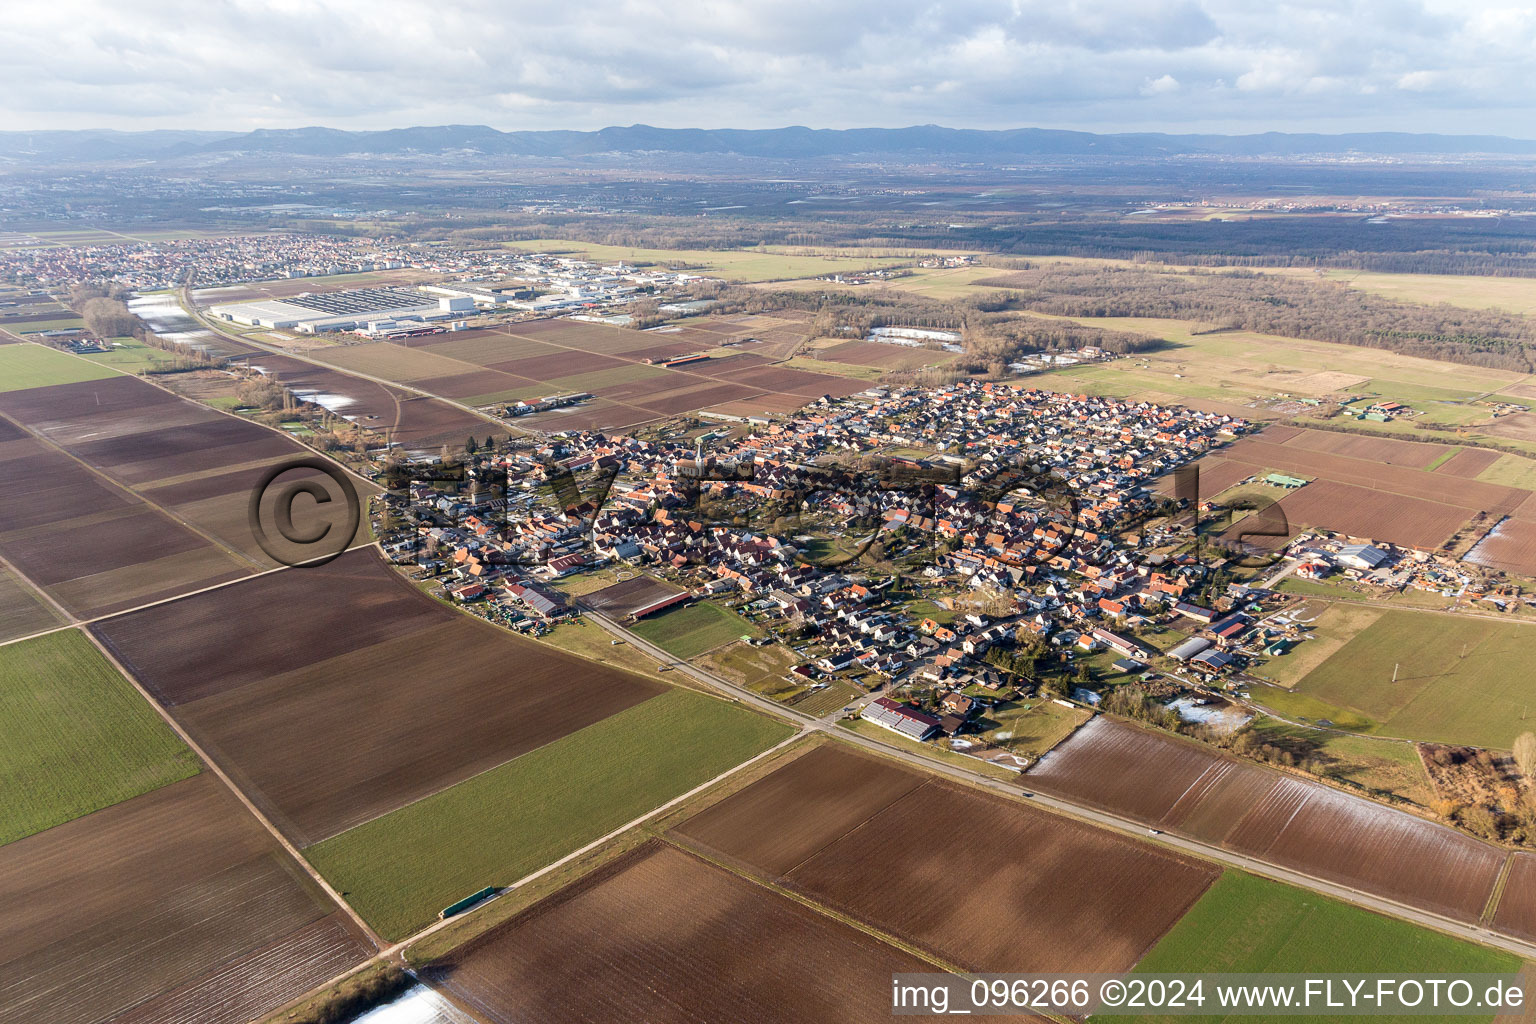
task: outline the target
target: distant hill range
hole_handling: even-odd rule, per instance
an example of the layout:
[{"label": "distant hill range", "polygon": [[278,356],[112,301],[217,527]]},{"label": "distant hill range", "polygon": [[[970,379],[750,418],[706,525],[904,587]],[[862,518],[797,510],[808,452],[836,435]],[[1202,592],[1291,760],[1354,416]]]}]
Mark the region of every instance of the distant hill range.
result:
[{"label": "distant hill range", "polygon": [[249,132],[169,131],[122,132],[105,130],[0,132],[0,162],[40,164],[237,159],[241,157],[406,157],[469,156],[544,159],[585,159],[628,156],[709,155],[781,160],[889,158],[1001,162],[1019,159],[1097,157],[1124,159],[1157,159],[1178,157],[1281,158],[1320,155],[1403,156],[1536,155],[1536,141],[1492,136],[1465,136],[1405,133],[1202,135],[1146,133],[1107,134],[1030,128],[1003,130],[953,129],[929,125],[895,129],[667,129],[638,125],[591,131],[499,131],[486,126],[453,126],[350,132],[328,128],[264,129]]}]

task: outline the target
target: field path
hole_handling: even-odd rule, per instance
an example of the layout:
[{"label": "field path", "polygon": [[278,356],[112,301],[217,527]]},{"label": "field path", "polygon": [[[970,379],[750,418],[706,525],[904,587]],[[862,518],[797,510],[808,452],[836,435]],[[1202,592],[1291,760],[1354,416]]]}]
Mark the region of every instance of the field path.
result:
[{"label": "field path", "polygon": [[[365,936],[379,949],[387,944],[312,866],[205,751],[168,711],[149,692],[136,677],[93,632],[77,622],[53,599],[2,558],[0,562],[40,593],[53,606],[74,624],[63,628],[78,629],[112,666],[126,679],[187,747],[197,755],[206,770],[214,774],[285,851],[289,853],[298,866],[349,916]],[[243,579],[226,585],[239,584]]]},{"label": "field path", "polygon": [[[231,334],[220,327],[217,323],[201,315],[192,301],[190,291],[192,286],[188,284],[179,292],[179,302],[184,312],[202,326],[224,338],[257,348],[272,355],[290,358],[330,371],[378,385],[390,389],[398,389],[441,402],[515,435],[519,435],[527,432],[473,407],[414,386],[364,373],[354,369],[346,369],[296,352],[264,344],[248,336]],[[396,397],[397,420],[398,427],[399,401]]]},{"label": "field path", "polygon": [[135,688],[186,745],[196,753],[206,769],[218,778],[316,885],[326,892],[332,901],[348,915],[364,936],[378,949],[387,944],[330,884],[302,855],[299,849],[288,840],[195,740],[151,694],[107,646],[95,637],[89,629],[81,630],[101,653]]}]

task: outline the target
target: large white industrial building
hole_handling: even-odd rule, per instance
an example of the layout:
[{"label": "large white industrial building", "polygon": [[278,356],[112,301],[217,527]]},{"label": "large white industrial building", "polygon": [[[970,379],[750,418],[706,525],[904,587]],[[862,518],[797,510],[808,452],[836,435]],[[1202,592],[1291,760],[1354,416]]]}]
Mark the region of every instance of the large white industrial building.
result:
[{"label": "large white industrial building", "polygon": [[441,297],[395,288],[373,288],[338,292],[305,294],[286,299],[223,304],[210,307],[210,315],[235,323],[309,333],[349,330],[377,321],[429,321],[452,318],[475,310],[474,300],[463,297]]}]

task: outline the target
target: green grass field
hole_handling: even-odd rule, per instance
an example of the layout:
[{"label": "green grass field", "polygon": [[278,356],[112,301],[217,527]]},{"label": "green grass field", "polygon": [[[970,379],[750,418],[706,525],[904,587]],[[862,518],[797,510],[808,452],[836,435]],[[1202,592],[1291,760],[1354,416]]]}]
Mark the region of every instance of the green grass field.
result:
[{"label": "green grass field", "polygon": [[443,907],[486,886],[506,886],[751,757],[793,734],[790,727],[723,700],[675,689],[537,749],[478,776],[307,849],[306,856],[384,936],[398,939],[429,923]]},{"label": "green grass field", "polygon": [[1378,620],[1385,610],[1379,606],[1338,602],[1311,601],[1304,617],[1310,629],[1307,638],[1285,655],[1269,658],[1256,668],[1250,670],[1252,674],[1291,687],[1323,663],[1363,630]]},{"label": "green grass field", "polygon": [[113,339],[116,344],[111,352],[88,355],[84,357],[92,362],[128,373],[136,373],[177,362],[177,358],[174,354],[149,346],[132,338],[125,337]]},{"label": "green grass field", "polygon": [[[1517,957],[1466,942],[1279,883],[1229,869],[1137,965],[1135,973],[1219,972],[1224,973],[1412,973],[1431,976],[1450,972],[1515,974],[1522,965]],[[1218,1012],[1199,1016],[1093,1017],[1097,1021],[1241,1021],[1294,1020],[1299,1018],[1229,1015]],[[1328,1021],[1389,1019],[1385,1017],[1349,1018],[1330,1015]],[[1465,1016],[1455,1020],[1492,1020],[1492,1013],[1481,1017]],[[1207,990],[1207,1009],[1215,1001]]]},{"label": "green grass field", "polygon": [[1536,724],[1536,692],[1530,683],[1530,653],[1536,649],[1536,626],[1393,609],[1382,615],[1301,680],[1299,694],[1358,712],[1378,721],[1381,733],[1406,738],[1509,749],[1516,735]]},{"label": "green grass field", "polygon": [[635,634],[684,660],[689,659],[744,635],[760,635],[760,631],[728,609],[709,601],[702,601],[683,607],[676,607],[638,621],[630,628]]},{"label": "green grass field", "polygon": [[0,844],[10,842],[198,773],[200,767],[193,752],[181,742],[153,709],[80,633],[71,629],[0,648],[0,789]]},{"label": "green grass field", "polygon": [[1474,309],[1499,309],[1522,314],[1536,313],[1536,282],[1529,278],[1372,272],[1334,269],[1323,272],[1327,278],[1345,282],[1352,288],[1405,302],[1427,304],[1444,303]]},{"label": "green grass field", "polygon": [[1088,720],[1090,713],[1079,708],[1067,708],[1045,699],[1037,698],[1002,702],[984,715],[984,719],[995,724],[981,733],[984,738],[1017,754],[1039,756],[1055,746]]},{"label": "green grass field", "polygon": [[0,345],[0,392],[16,391],[37,387],[102,379],[117,376],[118,372],[112,368],[94,365],[90,362],[44,346],[29,344]]},{"label": "green grass field", "polygon": [[530,252],[547,252],[576,256],[604,263],[622,260],[633,263],[677,264],[714,274],[733,282],[755,282],[784,280],[872,269],[913,262],[911,257],[847,256],[832,254],[808,254],[759,249],[677,250],[637,248],[558,239],[534,239],[507,243],[508,247]]},{"label": "green grass field", "polygon": [[7,324],[5,329],[14,334],[25,335],[54,330],[63,330],[85,327],[84,320],[78,317],[68,316],[47,316],[32,320],[18,321]]}]

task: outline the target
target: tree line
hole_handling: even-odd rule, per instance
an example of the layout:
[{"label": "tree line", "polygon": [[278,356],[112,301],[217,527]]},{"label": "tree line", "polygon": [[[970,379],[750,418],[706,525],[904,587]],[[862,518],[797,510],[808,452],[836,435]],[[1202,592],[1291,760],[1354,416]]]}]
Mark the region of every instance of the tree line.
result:
[{"label": "tree line", "polygon": [[1047,265],[1028,270],[1012,271],[976,282],[983,286],[1010,290],[1016,305],[1038,312],[1071,317],[1151,317],[1201,321],[1225,328],[1372,348],[1463,364],[1530,372],[1536,362],[1536,321],[1499,311],[1408,304],[1356,291],[1341,283],[1293,278],[1245,271],[1185,272],[1136,266]]}]

